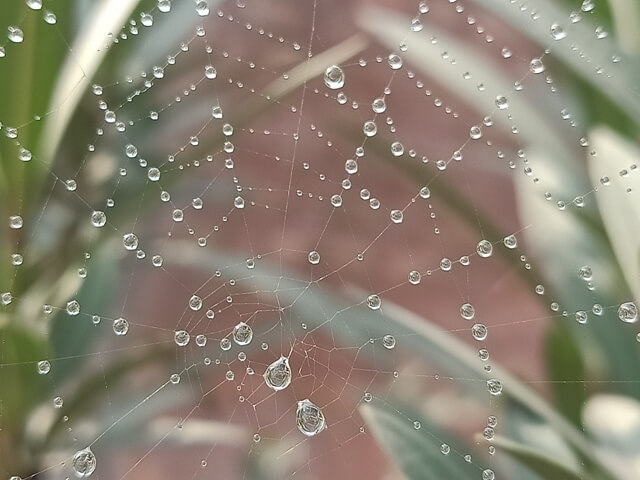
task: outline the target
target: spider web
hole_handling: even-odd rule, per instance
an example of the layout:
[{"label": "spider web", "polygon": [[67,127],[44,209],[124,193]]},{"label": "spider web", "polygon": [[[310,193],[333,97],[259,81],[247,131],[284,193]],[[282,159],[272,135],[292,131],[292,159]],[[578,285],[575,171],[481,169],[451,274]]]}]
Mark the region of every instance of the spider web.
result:
[{"label": "spider web", "polygon": [[[332,89],[316,71],[316,59],[347,39],[358,4],[239,1],[235,3],[177,2],[165,13],[163,1],[135,16],[104,41],[117,66],[99,71],[82,103],[89,126],[65,137],[61,153],[77,160],[47,165],[46,195],[35,216],[24,218],[26,234],[16,244],[27,262],[63,210],[84,226],[73,230],[71,264],[78,265],[74,291],[58,304],[45,305],[35,329],[50,333],[56,320],[64,332],[81,331],[66,354],[1,365],[4,370],[28,365],[30,374],[49,384],[60,409],[48,398],[30,423],[63,425],[30,478],[73,476],[73,454],[88,448],[96,455],[96,478],[166,477],[197,478],[396,478],[400,471],[384,458],[361,413],[360,406],[379,403],[434,441],[428,445],[485,480],[490,480],[501,456],[472,436],[481,430],[489,442],[500,419],[501,377],[491,371],[494,358],[541,388],[548,384],[536,355],[545,325],[593,308],[560,306],[547,297],[545,283],[525,249],[525,234],[548,227],[519,222],[510,185],[514,176],[532,177],[542,199],[547,185],[559,190],[546,196],[561,210],[592,207],[598,185],[568,194],[529,157],[524,133],[531,127],[512,115],[507,101],[532,89],[547,103],[562,93],[543,69],[553,50],[542,51],[519,40],[508,46],[510,34],[481,12],[468,13],[462,1],[436,5],[404,1],[398,8],[408,15],[405,36],[392,51],[372,41],[347,58],[323,65],[321,72],[338,63],[345,85]],[[429,17],[437,18],[505,68],[517,82],[487,111],[471,111],[449,87],[411,69],[412,38],[426,38],[441,58],[433,68],[461,72],[472,96],[486,96],[493,86],[480,83],[430,34]],[[420,334],[393,320],[397,316],[412,319],[412,311],[478,350],[477,367],[485,373],[470,376],[418,352]],[[326,418],[326,428],[308,437],[296,425],[298,401],[312,401]],[[268,387],[262,373],[282,356],[291,364],[291,385],[278,392]],[[76,415],[61,416],[83,378],[98,377],[88,406]],[[420,411],[470,441],[464,449],[448,446],[447,435],[416,420]],[[466,223],[461,221],[440,186],[448,184],[473,206]],[[93,285],[107,297],[101,311],[85,310],[81,292]],[[3,120],[4,139],[22,155],[32,147],[21,143],[20,133],[34,122],[13,129]],[[253,336],[245,346],[233,333],[237,325],[249,325]],[[122,378],[111,375],[113,365],[142,363]],[[483,212],[490,212],[500,236],[489,234]],[[2,302],[11,309],[33,299],[13,296]],[[570,120],[574,145],[585,143],[575,121]],[[100,286],[114,264],[118,264],[112,286]],[[605,304],[602,311],[615,314],[620,304]],[[189,340],[181,346],[176,332],[188,332]],[[0,424],[10,422],[10,411],[1,410]],[[582,279],[590,290],[591,273],[581,270]],[[42,161],[34,153],[25,170]],[[517,258],[515,268],[500,251]],[[512,125],[508,134],[493,122]],[[20,53],[7,42],[6,55]],[[33,122],[56,113],[59,105]]]}]

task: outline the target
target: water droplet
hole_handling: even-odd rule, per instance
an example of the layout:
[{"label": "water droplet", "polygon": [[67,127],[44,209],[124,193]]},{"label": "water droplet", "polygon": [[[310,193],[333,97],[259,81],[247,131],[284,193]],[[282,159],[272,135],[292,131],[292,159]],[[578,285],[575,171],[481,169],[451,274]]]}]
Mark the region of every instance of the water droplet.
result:
[{"label": "water droplet", "polygon": [[236,196],[234,200],[234,207],[239,209],[243,209],[245,206],[245,202],[243,197],[239,196]]},{"label": "water droplet", "polygon": [[204,0],[198,0],[196,4],[196,11],[199,16],[208,16],[210,12],[208,2]]},{"label": "water droplet", "polygon": [[398,224],[403,222],[403,212],[400,210],[395,209],[390,212],[390,218],[393,223]]},{"label": "water droplet", "polygon": [[113,330],[115,334],[119,336],[123,336],[127,334],[129,329],[129,324],[127,320],[123,318],[119,318],[113,321]]},{"label": "water droplet", "polygon": [[45,11],[43,15],[43,18],[46,23],[51,25],[56,24],[57,20],[56,16],[53,12],[49,11]]},{"label": "water droplet", "polygon": [[396,344],[396,340],[394,336],[389,334],[388,334],[383,337],[382,341],[383,345],[386,349],[392,349],[394,348]]},{"label": "water droplet", "polygon": [[402,156],[404,153],[404,145],[400,142],[396,141],[392,143],[390,148],[391,150],[392,155],[396,157]]},{"label": "water droplet", "polygon": [[508,104],[508,100],[505,96],[501,95],[498,95],[495,100],[495,104],[497,108],[501,110],[506,109],[510,106]]},{"label": "water droplet", "polygon": [[505,237],[504,236],[503,242],[504,246],[510,249],[515,249],[517,246],[517,238],[513,235],[509,235]]},{"label": "water droplet", "polygon": [[24,38],[24,36],[23,31],[19,28],[15,26],[9,26],[8,29],[8,33],[7,35],[9,40],[15,43],[19,43],[23,42]]},{"label": "water droplet", "polygon": [[470,138],[476,140],[481,138],[482,136],[482,130],[480,126],[476,125],[475,125],[470,128],[469,134]]},{"label": "water droplet", "polygon": [[244,322],[240,322],[234,327],[233,332],[233,338],[235,342],[239,345],[245,345],[249,344],[252,340],[253,336],[253,330],[249,325]]},{"label": "water droplet", "polygon": [[448,444],[444,443],[442,444],[441,445],[440,450],[443,455],[448,455],[450,452],[450,447]]},{"label": "water droplet", "polygon": [[324,78],[324,82],[327,87],[334,90],[344,87],[345,77],[344,71],[337,65],[333,65],[328,67],[325,71]]},{"label": "water droplet", "polygon": [[591,267],[589,266],[582,266],[578,271],[578,277],[583,280],[587,282],[592,280],[593,276],[593,272]]},{"label": "water droplet", "polygon": [[381,300],[379,296],[375,294],[370,294],[367,298],[366,302],[368,307],[372,310],[376,310],[380,309],[381,305]]},{"label": "water droplet", "polygon": [[[30,161],[32,159],[32,155],[31,151],[28,150],[23,148],[20,148],[18,157],[20,161],[26,162]],[[12,137],[10,138],[16,138],[14,137],[16,136]]]},{"label": "water droplet", "polygon": [[308,256],[308,260],[312,265],[316,265],[319,264],[320,260],[320,255],[316,250],[309,252]]},{"label": "water droplet", "polygon": [[374,121],[366,121],[363,126],[363,131],[365,135],[365,136],[370,137],[375,136],[377,132],[377,127]]},{"label": "water droplet", "polygon": [[376,98],[372,103],[372,110],[376,113],[380,114],[386,111],[386,104],[385,99],[381,97],[382,98]]},{"label": "water droplet", "polygon": [[93,211],[91,215],[91,224],[95,227],[99,228],[103,227],[106,223],[106,214],[102,211]]},{"label": "water droplet", "polygon": [[539,74],[545,71],[545,67],[541,59],[539,58],[535,58],[531,60],[530,65],[530,71],[535,74]]},{"label": "water droplet", "polygon": [[484,240],[479,241],[476,249],[479,256],[483,258],[487,258],[491,256],[493,252],[493,247],[492,243],[487,240],[482,239]]},{"label": "water droplet", "polygon": [[11,229],[21,229],[23,226],[23,218],[18,215],[14,215],[9,217],[9,225]]},{"label": "water droplet", "polygon": [[40,10],[42,7],[42,0],[26,0],[26,5],[30,8],[34,10]]},{"label": "water droplet", "polygon": [[66,312],[71,316],[77,316],[80,312],[80,305],[78,301],[76,300],[72,300],[66,303]]},{"label": "water droplet", "polygon": [[152,15],[146,12],[141,12],[140,15],[140,22],[143,26],[148,27],[152,26],[153,24],[153,19]]},{"label": "water droplet", "polygon": [[190,335],[187,331],[183,330],[180,330],[175,332],[174,336],[174,340],[177,345],[183,347],[187,345],[189,343],[190,339]]},{"label": "water droplet", "polygon": [[502,392],[502,384],[499,380],[495,379],[490,379],[486,381],[487,388],[490,394],[496,396],[501,394]]},{"label": "water droplet", "polygon": [[479,341],[483,341],[487,338],[488,334],[488,330],[486,326],[486,325],[479,323],[472,325],[472,335],[475,340]]},{"label": "water droplet", "polygon": [[88,477],[93,474],[96,468],[96,458],[90,448],[86,448],[75,453],[72,460],[72,466],[76,476],[80,478]]},{"label": "water droplet", "polygon": [[227,338],[223,338],[220,342],[220,346],[223,351],[227,351],[230,350],[232,345],[230,340]]},{"label": "water droplet", "polygon": [[581,5],[581,10],[584,12],[588,12],[592,11],[595,7],[595,1],[593,0],[583,0],[582,4]]},{"label": "water droplet", "polygon": [[467,320],[471,320],[474,318],[475,314],[475,309],[472,304],[468,303],[464,303],[460,308],[460,314],[463,319]]},{"label": "water droplet", "polygon": [[281,357],[269,365],[266,369],[263,377],[268,387],[269,387],[275,391],[279,391],[288,387],[292,379],[292,372],[290,367],[288,358],[281,356]]},{"label": "water droplet", "polygon": [[565,30],[561,25],[557,23],[553,23],[550,28],[550,32],[553,39],[556,40],[561,40],[567,37],[567,33]]},{"label": "water droplet", "polygon": [[391,69],[396,70],[401,68],[403,64],[402,59],[398,54],[393,53],[388,56],[388,63],[391,68]]},{"label": "water droplet", "polygon": [[324,415],[319,407],[313,403],[308,399],[306,399],[298,402],[296,417],[296,424],[301,433],[306,436],[313,436],[319,433],[326,428],[326,421]]},{"label": "water droplet", "polygon": [[577,311],[575,314],[575,318],[578,323],[582,324],[586,324],[588,320],[588,314],[584,311]]},{"label": "water droplet", "polygon": [[638,310],[636,305],[632,302],[625,302],[620,305],[618,309],[618,315],[619,319],[626,323],[635,323],[638,319]]},{"label": "water droplet", "polygon": [[171,1],[169,0],[158,0],[157,4],[158,10],[162,13],[168,13],[171,9]]},{"label": "water droplet", "polygon": [[489,469],[485,469],[482,473],[482,480],[495,480],[495,474],[493,470]]},{"label": "water droplet", "polygon": [[59,396],[58,396],[53,399],[53,404],[54,408],[62,408],[64,403],[63,398]]},{"label": "water droplet", "polygon": [[416,285],[420,283],[421,281],[421,273],[418,271],[414,270],[409,272],[408,276],[408,280],[412,285]]},{"label": "water droplet", "polygon": [[38,374],[43,375],[45,375],[49,373],[51,369],[51,365],[49,361],[45,360],[37,362],[37,370]]},{"label": "water droplet", "polygon": [[194,295],[190,297],[189,302],[189,308],[194,311],[197,311],[201,309],[202,305],[202,299],[198,295]]},{"label": "water droplet", "polygon": [[132,233],[127,233],[123,235],[123,244],[126,250],[131,251],[136,250],[138,247],[138,239],[136,235]]},{"label": "water droplet", "polygon": [[128,144],[125,148],[125,152],[126,156],[130,158],[134,158],[138,155],[138,151],[136,146],[132,144]]}]

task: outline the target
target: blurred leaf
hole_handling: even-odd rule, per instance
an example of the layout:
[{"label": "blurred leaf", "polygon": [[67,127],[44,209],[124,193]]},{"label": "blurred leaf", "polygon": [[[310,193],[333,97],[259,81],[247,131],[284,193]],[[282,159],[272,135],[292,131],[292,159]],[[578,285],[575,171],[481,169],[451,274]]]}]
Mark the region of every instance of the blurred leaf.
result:
[{"label": "blurred leaf", "polygon": [[555,400],[555,404],[562,413],[577,426],[581,426],[581,419],[580,412],[586,400],[585,371],[582,354],[570,332],[566,328],[559,325],[554,325],[548,331],[545,338],[545,363]]},{"label": "blurred leaf", "polygon": [[[640,150],[637,146],[606,127],[601,126],[591,130],[589,137],[591,144],[597,155],[588,155],[588,170],[592,183],[600,187],[595,195],[608,236],[628,284],[635,298],[640,298],[640,201],[635,197],[640,183],[620,173],[624,170],[628,172],[632,165],[636,165],[640,155]],[[601,178],[606,176],[610,178],[611,186],[600,186]],[[626,192],[632,185],[636,186],[633,192]]]},{"label": "blurred leaf", "polygon": [[640,35],[638,35],[640,27],[640,3],[635,0],[609,0],[609,4],[613,18],[615,30],[616,38],[619,44],[628,55],[636,55],[640,54]]},{"label": "blurred leaf", "polygon": [[[524,144],[536,144],[572,164],[577,165],[577,157],[562,134],[562,125],[558,122],[550,121],[549,116],[535,107],[540,104],[539,95],[531,103],[523,93],[513,94],[513,84],[490,55],[472,50],[455,37],[439,27],[433,22],[426,24],[422,32],[406,33],[411,20],[390,9],[384,9],[377,7],[365,7],[358,18],[360,27],[376,38],[391,50],[396,50],[399,43],[404,42],[408,48],[402,55],[404,59],[417,67],[426,75],[436,80],[443,86],[472,106],[483,116],[492,113],[496,108],[495,102],[498,95],[507,95],[509,104],[508,113],[496,112],[491,118],[507,132],[511,132],[512,126],[519,124],[527,127],[521,129],[518,136],[524,139]],[[444,61],[441,56],[445,50],[456,62]],[[464,78],[464,72],[470,72],[476,80],[472,82]],[[478,82],[486,86],[481,93],[476,86]],[[429,37],[437,38],[437,43],[433,43]],[[545,141],[539,142],[542,137]]]},{"label": "blurred leaf", "polygon": [[[640,120],[640,97],[637,93],[638,64],[630,59],[626,59],[614,64],[611,59],[620,54],[619,49],[611,36],[599,40],[595,34],[595,26],[586,18],[577,23],[571,23],[568,18],[568,12],[559,6],[552,0],[539,0],[534,7],[538,18],[534,22],[531,17],[531,10],[527,8],[521,10],[517,3],[506,3],[502,0],[472,0],[478,5],[494,14],[541,46],[549,48],[552,54],[573,70],[608,98],[638,124]],[[556,22],[562,22],[568,34],[565,39],[558,41],[553,40],[550,33],[550,26]],[[605,73],[599,73],[598,68],[603,68]]]},{"label": "blurred leaf", "polygon": [[[565,171],[559,163],[532,149],[528,156],[530,164],[540,179],[540,183],[534,183],[530,177],[519,175],[515,177],[519,213],[523,224],[531,226],[523,232],[546,280],[558,297],[550,299],[560,302],[560,307],[572,316],[577,311],[584,310],[590,316],[587,325],[578,324],[573,318],[566,318],[559,314],[555,320],[567,325],[581,348],[586,366],[609,379],[622,381],[613,385],[618,391],[640,397],[640,371],[634,366],[640,358],[636,343],[623,324],[616,320],[615,313],[608,308],[600,318],[590,312],[595,302],[605,306],[615,304],[626,289],[617,261],[603,232],[597,228],[599,220],[592,220],[576,207],[571,206],[561,211],[554,202],[561,199],[570,204],[575,195],[590,191],[591,186],[582,186],[580,178],[569,170]],[[584,281],[578,278],[578,270],[585,265],[592,267],[596,289],[590,291]],[[557,197],[550,201],[544,198],[545,190],[553,193]],[[592,197],[585,197],[587,209]]]},{"label": "blurred leaf", "polygon": [[[280,304],[291,305],[291,318],[305,318],[310,333],[330,326],[333,337],[347,344],[366,344],[368,338],[379,339],[391,331],[396,337],[397,344],[407,351],[437,365],[445,371],[454,376],[467,379],[466,387],[483,387],[488,377],[481,363],[470,347],[435,326],[425,319],[388,301],[383,302],[384,306],[380,313],[380,321],[371,322],[371,312],[363,305],[366,293],[356,292],[363,300],[354,306],[352,299],[348,301],[324,289],[309,287],[308,282],[275,271],[264,265],[264,260],[257,263],[251,274],[247,273],[245,261],[227,253],[200,249],[190,241],[170,241],[163,245],[165,262],[208,272],[214,271],[224,265],[225,271],[234,277],[239,284],[250,278],[252,288],[259,292],[277,292]],[[535,393],[500,366],[493,363],[491,376],[503,382],[502,396],[518,404],[549,424],[579,452],[587,458],[593,455],[593,447],[584,435]],[[331,312],[329,321],[323,316],[326,312]],[[363,348],[362,355],[368,353]]]},{"label": "blurred leaf", "polygon": [[108,250],[96,254],[88,264],[88,275],[75,299],[79,302],[81,310],[80,316],[69,316],[65,310],[61,310],[52,322],[52,327],[50,332],[51,356],[56,360],[53,367],[55,376],[57,382],[62,382],[85,363],[84,355],[91,351],[95,339],[99,331],[92,321],[92,314],[108,311],[115,295],[118,279],[118,263],[111,259]]},{"label": "blurred leaf", "polygon": [[0,331],[0,388],[2,392],[1,402],[2,414],[0,418],[0,462],[5,471],[18,472],[23,460],[28,456],[24,450],[23,435],[23,430],[25,419],[31,409],[45,394],[50,387],[50,379],[46,376],[38,375],[36,363],[47,358],[47,349],[45,339],[23,328],[13,324],[5,323],[6,318],[0,317],[2,324]]},{"label": "blurred leaf", "polygon": [[504,451],[525,466],[539,475],[546,480],[595,480],[595,478],[588,475],[584,472],[573,468],[560,460],[522,444],[497,436],[490,442],[498,449]]},{"label": "blurred leaf", "polygon": [[[388,405],[384,407],[372,404],[360,406],[360,412],[373,433],[381,449],[385,450],[404,473],[409,480],[434,480],[476,478],[479,474],[478,467],[465,461],[461,453],[462,448],[457,446],[453,440],[445,437],[443,432],[432,433],[437,430],[434,425],[429,424],[425,418],[408,418]],[[447,443],[452,449],[449,455],[444,455],[440,449],[442,443]],[[419,429],[414,428],[413,421],[419,421],[421,425]]]},{"label": "blurred leaf", "polygon": [[598,442],[601,448],[598,453],[603,462],[623,480],[635,480],[640,477],[640,402],[627,397],[609,394],[592,397],[585,406],[583,412],[583,421],[586,429]]},{"label": "blurred leaf", "polygon": [[93,4],[93,10],[86,15],[81,28],[71,46],[71,50],[58,77],[51,101],[51,107],[54,111],[47,119],[41,145],[41,157],[46,166],[52,163],[60,142],[66,130],[67,126],[91,80],[109,50],[105,45],[113,41],[109,34],[119,31],[140,0],[104,0]]},{"label": "blurred leaf", "polygon": [[57,415],[50,427],[44,434],[44,444],[46,445],[64,425],[63,417],[67,416],[80,417],[87,414],[91,409],[95,409],[97,404],[102,400],[105,384],[114,389],[128,375],[145,367],[169,359],[174,350],[172,348],[155,348],[143,349],[142,353],[138,353],[134,356],[126,356],[107,366],[97,375],[89,375],[79,382],[72,395],[68,395],[62,408],[56,411]]}]

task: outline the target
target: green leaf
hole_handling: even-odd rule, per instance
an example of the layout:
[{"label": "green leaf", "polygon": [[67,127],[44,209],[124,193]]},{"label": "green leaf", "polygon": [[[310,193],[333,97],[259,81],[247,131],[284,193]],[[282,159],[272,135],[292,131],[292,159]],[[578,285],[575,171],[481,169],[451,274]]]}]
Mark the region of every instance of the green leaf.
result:
[{"label": "green leaf", "polygon": [[89,273],[76,298],[82,310],[79,316],[70,316],[63,310],[58,313],[53,320],[50,335],[50,341],[52,358],[56,359],[51,370],[59,384],[79,369],[85,362],[84,355],[92,350],[93,344],[100,330],[92,323],[92,315],[108,311],[113,302],[118,280],[118,264],[110,256],[110,250],[96,253],[87,266]]},{"label": "green leaf", "polygon": [[0,329],[1,360],[0,371],[0,403],[2,407],[3,414],[0,418],[0,445],[2,445],[2,467],[7,471],[19,472],[24,459],[28,457],[23,439],[23,429],[26,417],[35,404],[41,400],[50,386],[49,377],[38,375],[36,365],[38,361],[47,359],[46,341],[38,335],[34,335],[31,331],[6,322],[5,318],[0,317],[0,321],[3,325]]},{"label": "green leaf", "polygon": [[[640,97],[637,93],[638,64],[628,57],[615,65],[611,59],[621,53],[612,36],[599,40],[594,33],[596,27],[586,17],[577,23],[571,23],[568,19],[568,12],[562,8],[553,0],[538,0],[535,5],[536,21],[531,18],[532,8],[520,9],[520,5],[502,0],[472,0],[482,8],[489,11],[526,36],[543,47],[550,48],[552,56],[558,59],[605,96],[622,111],[634,120],[636,124],[640,123]],[[562,22],[569,35],[564,40],[554,41],[550,34],[550,26],[556,22]],[[605,73],[598,73],[598,68],[603,68]]]},{"label": "green leaf", "polygon": [[592,397],[585,406],[583,410],[583,420],[586,431],[596,439],[600,447],[599,455],[604,463],[623,480],[634,480],[640,477],[640,402],[634,399],[618,395],[604,394]]},{"label": "green leaf", "polygon": [[[640,203],[633,192],[628,193],[626,189],[638,185],[632,178],[628,178],[631,174],[624,176],[619,173],[625,170],[629,172],[632,165],[635,165],[640,157],[640,150],[636,145],[603,125],[592,129],[589,135],[590,143],[597,155],[587,155],[588,170],[592,183],[599,186],[595,196],[607,234],[627,282],[635,298],[640,298]],[[607,186],[600,185],[601,177],[609,177],[611,185]]]},{"label": "green leaf", "polygon": [[539,475],[546,480],[595,480],[595,477],[589,476],[585,472],[578,470],[567,464],[546,454],[519,443],[503,438],[496,436],[491,442],[496,448],[505,452],[522,464]]},{"label": "green leaf", "polygon": [[609,4],[613,18],[616,36],[616,38],[619,44],[627,54],[637,56],[640,52],[640,35],[638,34],[640,27],[640,4],[635,0],[609,0]]},{"label": "green leaf", "polygon": [[[479,478],[478,467],[465,461],[461,453],[462,449],[456,445],[454,439],[446,438],[442,432],[438,432],[435,426],[430,424],[423,418],[409,418],[388,405],[384,407],[372,404],[361,406],[359,411],[369,426],[380,447],[386,451],[403,472],[409,480],[433,480]],[[440,449],[442,443],[447,443],[452,449],[448,455],[444,455]],[[420,429],[414,428],[413,421],[420,421]]]},{"label": "green leaf", "polygon": [[[531,226],[523,231],[532,253],[545,277],[546,285],[552,287],[554,296],[548,300],[557,302],[573,317],[576,311],[583,310],[589,314],[589,322],[585,325],[578,324],[573,318],[565,318],[559,313],[554,321],[561,322],[569,328],[580,346],[587,370],[608,379],[622,381],[611,385],[618,391],[640,397],[640,372],[635,366],[639,354],[636,343],[623,324],[616,319],[615,310],[606,309],[600,318],[590,312],[595,302],[607,307],[620,301],[621,293],[627,290],[619,265],[603,230],[597,212],[589,212],[589,205],[593,206],[592,197],[586,197],[584,210],[572,206],[561,211],[554,203],[560,199],[570,203],[575,195],[590,191],[591,186],[583,186],[580,177],[537,150],[531,150],[528,156],[530,164],[540,179],[540,183],[534,183],[530,177],[519,175],[515,177],[519,213],[523,224]],[[598,288],[594,291],[589,290],[584,281],[578,278],[578,270],[585,265],[590,266],[594,273]],[[552,192],[555,196],[552,201],[545,200],[544,191]]]},{"label": "green leaf", "polygon": [[555,400],[555,404],[562,413],[577,426],[581,426],[580,412],[586,400],[585,369],[582,354],[573,336],[566,327],[555,325],[548,330],[545,339],[545,363]]},{"label": "green leaf", "polygon": [[41,144],[41,159],[47,165],[51,164],[68,125],[84,93],[87,89],[93,77],[109,50],[105,45],[110,39],[109,34],[119,31],[140,0],[105,0],[93,4],[91,11],[86,14],[82,23],[82,27],[70,47],[71,51],[67,57],[59,74],[51,100],[51,108],[55,110],[47,119]]},{"label": "green leaf", "polygon": [[[375,7],[365,7],[357,18],[359,26],[377,39],[388,49],[395,50],[402,41],[406,44],[407,50],[401,54],[405,61],[415,66],[426,75],[436,80],[445,88],[475,108],[480,115],[487,115],[496,109],[495,100],[498,95],[506,95],[509,103],[508,115],[503,112],[496,112],[492,117],[498,126],[502,127],[504,131],[510,132],[514,124],[522,126],[518,136],[522,138],[525,144],[536,144],[573,165],[578,165],[576,153],[569,147],[562,133],[562,126],[555,116],[550,119],[548,113],[540,110],[539,94],[529,102],[526,91],[513,94],[513,84],[502,71],[501,66],[490,56],[474,50],[435,24],[424,19],[425,25],[423,32],[408,33],[410,19],[392,10]],[[442,51],[446,51],[455,62],[442,60]],[[464,72],[470,72],[475,80],[466,80]],[[477,83],[482,83],[485,87],[482,92],[477,90]],[[435,38],[437,42],[432,42],[431,37]],[[539,142],[542,137],[545,141]]]}]

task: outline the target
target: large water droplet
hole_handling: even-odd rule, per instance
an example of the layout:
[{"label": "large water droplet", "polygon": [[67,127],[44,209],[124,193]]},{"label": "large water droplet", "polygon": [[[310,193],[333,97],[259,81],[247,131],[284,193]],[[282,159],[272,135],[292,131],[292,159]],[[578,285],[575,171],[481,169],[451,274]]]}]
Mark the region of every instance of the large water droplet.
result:
[{"label": "large water droplet", "polygon": [[345,76],[344,72],[340,67],[336,65],[332,65],[325,70],[324,78],[324,82],[327,87],[331,89],[339,89],[343,87],[345,80]]},{"label": "large water droplet", "polygon": [[123,318],[119,318],[113,321],[113,330],[115,334],[119,336],[123,336],[127,334],[129,329],[129,324],[127,320]]},{"label": "large water droplet", "polygon": [[268,386],[275,391],[279,391],[288,387],[292,379],[292,372],[290,367],[288,358],[281,356],[280,358],[269,365],[266,370],[263,376],[267,385]]},{"label": "large water droplet", "polygon": [[618,309],[618,315],[619,319],[626,323],[635,323],[638,319],[638,310],[636,305],[632,302],[627,302],[620,305]]},{"label": "large water droplet", "polygon": [[123,235],[123,244],[126,250],[132,251],[137,249],[138,245],[138,239],[136,235],[132,233],[127,233]]},{"label": "large water droplet", "polygon": [[88,477],[93,474],[96,468],[96,458],[90,448],[86,448],[75,453],[72,460],[72,465],[74,472],[77,477],[82,478]]},{"label": "large water droplet", "polygon": [[307,436],[313,436],[319,433],[326,428],[326,421],[323,413],[320,408],[308,399],[306,399],[298,402],[296,417],[296,424],[301,433]]},{"label": "large water droplet", "polygon": [[9,26],[7,35],[9,40],[15,43],[19,43],[23,42],[24,38],[24,36],[23,32],[19,27],[13,26]]},{"label": "large water droplet", "polygon": [[240,322],[234,327],[233,332],[233,338],[235,342],[239,345],[245,345],[249,344],[252,340],[253,336],[253,330],[249,325],[244,322]]}]

